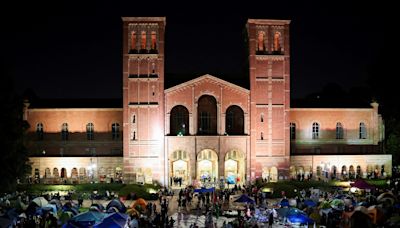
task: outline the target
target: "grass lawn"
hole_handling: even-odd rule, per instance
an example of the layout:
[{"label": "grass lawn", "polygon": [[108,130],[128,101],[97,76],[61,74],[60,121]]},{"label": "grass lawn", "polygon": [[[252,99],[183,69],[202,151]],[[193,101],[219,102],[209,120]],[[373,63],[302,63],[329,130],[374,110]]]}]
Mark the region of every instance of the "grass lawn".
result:
[{"label": "grass lawn", "polygon": [[138,198],[143,198],[149,200],[154,199],[154,195],[151,194],[151,192],[157,192],[160,187],[157,185],[148,185],[150,184],[143,185],[131,184],[105,183],[103,184],[97,183],[93,184],[56,185],[52,184],[26,184],[18,185],[17,188],[18,191],[25,191],[34,194],[38,195],[42,193],[52,193],[54,194],[58,192],[66,194],[68,191],[73,192],[72,198],[77,199],[79,194],[83,195],[84,198],[88,199],[93,191],[97,191],[98,194],[105,195],[106,191],[113,192],[119,196],[126,196],[131,193],[135,193]]}]

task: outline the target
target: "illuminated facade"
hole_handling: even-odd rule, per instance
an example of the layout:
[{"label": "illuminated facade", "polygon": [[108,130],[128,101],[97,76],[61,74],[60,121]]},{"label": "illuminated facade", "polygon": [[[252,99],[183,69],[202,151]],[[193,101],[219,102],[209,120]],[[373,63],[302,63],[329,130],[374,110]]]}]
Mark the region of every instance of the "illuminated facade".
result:
[{"label": "illuminated facade", "polygon": [[[259,178],[275,181],[292,178],[312,177],[317,178],[353,178],[357,176],[381,176],[391,175],[391,156],[381,152],[380,144],[383,140],[384,124],[378,112],[378,103],[372,103],[370,108],[338,109],[314,108],[290,108],[290,74],[289,21],[249,19],[247,25],[249,40],[250,90],[233,84],[211,75],[205,75],[164,90],[164,36],[166,21],[163,17],[123,17],[123,103],[121,107],[91,109],[87,108],[61,109],[27,107],[26,117],[31,126],[31,133],[38,139],[30,145],[38,154],[32,158],[34,175],[51,180],[62,175],[57,170],[65,169],[63,177],[87,180],[91,178],[102,181],[124,177],[125,182],[157,182],[169,185],[178,177],[184,184],[223,179],[241,183]],[[40,152],[45,150],[66,150],[64,157],[57,153],[51,157]]]}]

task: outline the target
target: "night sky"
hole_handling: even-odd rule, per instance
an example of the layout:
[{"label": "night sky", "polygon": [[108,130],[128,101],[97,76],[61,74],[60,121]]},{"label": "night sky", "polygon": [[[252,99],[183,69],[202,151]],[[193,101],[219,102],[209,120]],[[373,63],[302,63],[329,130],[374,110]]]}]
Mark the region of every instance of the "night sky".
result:
[{"label": "night sky", "polygon": [[229,10],[221,6],[210,7],[186,6],[182,8],[175,7],[165,10],[166,6],[144,6],[136,3],[81,5],[69,3],[44,6],[50,9],[45,9],[38,5],[27,6],[22,9],[17,6],[3,7],[1,17],[1,54],[2,68],[15,79],[17,92],[21,93],[29,87],[41,98],[122,98],[122,23],[121,16],[167,16],[165,65],[166,73],[166,88],[207,73],[248,88],[248,78],[243,72],[247,56],[244,51],[243,34],[247,18],[274,19],[288,19],[292,21],[290,26],[291,46],[291,88],[292,98],[299,98],[320,90],[327,83],[334,82],[346,89],[356,86],[365,86],[370,67],[378,62],[386,55],[389,26],[390,19],[385,15],[377,17],[369,13],[375,10],[374,6],[361,10],[355,5],[347,5],[345,11],[337,11],[343,7],[291,4],[283,2],[282,5],[270,4],[249,6],[235,5]]}]

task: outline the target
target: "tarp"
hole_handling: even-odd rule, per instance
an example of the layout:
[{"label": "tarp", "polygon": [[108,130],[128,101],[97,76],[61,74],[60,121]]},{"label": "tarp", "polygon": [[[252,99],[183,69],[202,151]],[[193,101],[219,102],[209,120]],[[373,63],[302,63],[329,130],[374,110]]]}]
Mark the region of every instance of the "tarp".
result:
[{"label": "tarp", "polygon": [[118,213],[112,213],[103,218],[103,220],[99,223],[92,227],[97,228],[122,228],[126,226],[128,221],[128,215],[120,213],[116,212]]},{"label": "tarp", "polygon": [[94,225],[95,223],[99,222],[104,218],[105,214],[99,212],[93,211],[89,211],[77,215],[68,221],[68,226],[66,227],[72,227],[76,226],[79,227],[89,227]]},{"label": "tarp", "polygon": [[211,188],[206,189],[208,188],[206,188],[194,189],[194,192],[204,193],[209,192],[214,192],[215,190],[215,188],[213,187]]},{"label": "tarp", "polygon": [[361,189],[374,189],[375,187],[375,186],[368,184],[366,181],[362,180],[356,180],[355,182],[350,184],[353,188],[354,187]]},{"label": "tarp", "polygon": [[287,218],[291,223],[298,224],[313,224],[314,222],[314,220],[313,220],[306,215],[304,214],[295,214],[293,215],[288,215]]},{"label": "tarp", "polygon": [[310,207],[314,207],[318,204],[317,203],[310,199],[307,200],[306,201],[305,199],[304,204]]},{"label": "tarp", "polygon": [[282,199],[280,203],[280,206],[285,207],[285,206],[289,206],[289,200],[287,199]]},{"label": "tarp", "polygon": [[254,204],[255,202],[254,200],[249,197],[245,194],[242,195],[237,199],[233,202],[242,203],[247,203]]},{"label": "tarp", "polygon": [[32,202],[34,202],[37,206],[42,207],[43,207],[43,206],[48,204],[48,201],[43,197],[38,197],[32,200]]}]

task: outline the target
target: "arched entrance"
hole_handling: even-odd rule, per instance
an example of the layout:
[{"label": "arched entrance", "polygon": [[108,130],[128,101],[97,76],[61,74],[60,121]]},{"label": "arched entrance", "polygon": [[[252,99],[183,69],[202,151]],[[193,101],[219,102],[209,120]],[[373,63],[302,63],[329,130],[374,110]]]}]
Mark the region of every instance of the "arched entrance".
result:
[{"label": "arched entrance", "polygon": [[245,165],[244,156],[242,152],[235,150],[231,150],[226,154],[225,159],[225,179],[226,177],[228,183],[232,184],[233,183],[243,183],[244,179],[245,171]]},{"label": "arched entrance", "polygon": [[278,170],[274,165],[272,168],[271,166],[270,173],[270,181],[273,182],[277,182],[278,180]]},{"label": "arched entrance", "polygon": [[182,186],[182,184],[187,184],[189,180],[189,163],[187,153],[186,151],[178,150],[174,151],[171,157],[171,167],[170,180],[170,184],[173,186]]},{"label": "arched entrance", "polygon": [[217,179],[218,179],[218,156],[216,152],[212,150],[208,149],[206,149],[197,154],[197,171],[196,178],[204,183],[205,182],[213,181]]}]

